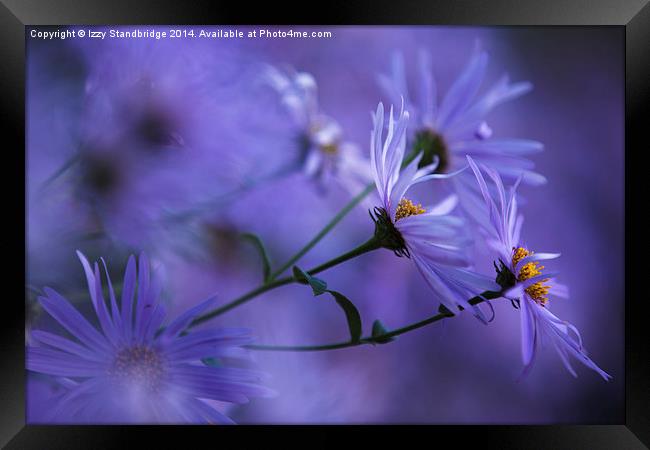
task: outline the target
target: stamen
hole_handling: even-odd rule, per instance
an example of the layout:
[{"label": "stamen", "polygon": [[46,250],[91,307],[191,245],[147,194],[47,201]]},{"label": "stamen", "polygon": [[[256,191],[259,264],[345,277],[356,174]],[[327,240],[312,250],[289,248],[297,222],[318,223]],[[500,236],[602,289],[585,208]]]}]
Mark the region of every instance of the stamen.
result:
[{"label": "stamen", "polygon": [[[550,289],[550,286],[543,284],[550,279],[544,279],[531,285],[525,289],[525,292],[534,300],[544,307],[548,301],[548,297],[547,296]],[[542,274],[542,270],[546,268],[536,261],[525,263],[521,268],[517,276],[517,280],[521,282]],[[513,248],[512,266],[514,267],[524,258],[535,253],[521,247],[517,248]]]},{"label": "stamen", "polygon": [[402,198],[399,203],[396,209],[395,216],[395,221],[411,216],[415,215],[419,215],[424,213],[427,211],[418,203],[416,206],[410,199]]}]

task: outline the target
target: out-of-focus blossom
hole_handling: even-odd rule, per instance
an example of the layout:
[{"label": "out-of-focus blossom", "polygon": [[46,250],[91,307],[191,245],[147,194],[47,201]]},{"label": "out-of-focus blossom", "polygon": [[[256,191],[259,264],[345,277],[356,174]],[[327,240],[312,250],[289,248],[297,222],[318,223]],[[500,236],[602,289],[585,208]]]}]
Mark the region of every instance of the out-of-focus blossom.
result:
[{"label": "out-of-focus blossom", "polygon": [[90,297],[100,326],[99,331],[64,298],[52,289],[44,288],[45,295],[39,298],[42,307],[69,333],[71,337],[40,330],[31,331],[32,343],[27,348],[27,370],[50,376],[65,389],[49,412],[47,420],[66,423],[231,423],[230,419],[215,408],[210,402],[245,403],[252,397],[269,395],[271,391],[257,383],[263,374],[251,369],[225,366],[225,361],[246,359],[246,351],[240,347],[252,341],[248,331],[243,329],[205,329],[187,332],[188,325],[215,301],[213,297],[184,312],[159,332],[167,314],[159,300],[160,285],[151,277],[147,257],[141,254],[137,272],[135,257],[129,259],[123,281],[121,305],[117,299],[105,265],[109,298],[108,306],[104,297],[99,264],[95,263],[93,268],[82,253],[78,253],[86,275]]},{"label": "out-of-focus blossom", "polygon": [[326,189],[333,179],[352,194],[356,194],[368,183],[372,180],[372,173],[368,162],[357,145],[343,140],[343,131],[338,122],[321,111],[318,104],[317,83],[311,74],[304,72],[283,72],[271,66],[265,70],[265,79],[279,95],[283,106],[290,115],[298,137],[297,141],[300,148],[297,157],[302,164],[304,172],[307,176],[315,180],[321,189]]},{"label": "out-of-focus blossom", "polygon": [[91,46],[85,51],[88,69],[82,118],[79,128],[79,148],[73,178],[76,196],[96,220],[98,228],[115,238],[133,246],[144,246],[154,241],[155,231],[164,231],[168,224],[161,221],[168,213],[188,210],[229,190],[239,181],[232,175],[238,173],[238,160],[245,151],[245,146],[237,142],[240,131],[236,124],[232,97],[237,88],[217,78],[217,64],[210,66],[205,60],[216,62],[213,53],[220,55],[218,69],[233,65],[228,56],[217,52],[206,53],[204,48],[188,46],[183,53],[171,53],[165,47],[127,40],[97,49]]},{"label": "out-of-focus blossom", "polygon": [[505,283],[515,285],[503,295],[508,298],[518,299],[521,317],[522,353],[524,368],[523,375],[527,374],[533,365],[538,349],[541,345],[550,344],[557,352],[566,368],[572,375],[577,376],[569,361],[569,354],[607,380],[612,377],[598,367],[588,356],[582,344],[582,339],[576,327],[554,315],[549,309],[549,296],[568,298],[568,288],[554,280],[556,273],[545,273],[540,261],[555,259],[561,255],[554,253],[536,253],[528,249],[519,239],[524,217],[517,212],[516,190],[519,182],[515,184],[507,195],[499,174],[492,169],[482,165],[482,170],[487,173],[494,183],[497,191],[496,201],[492,196],[477,164],[468,156],[468,160],[484,198],[490,219],[486,227],[493,238],[487,241],[499,255],[500,263],[499,276]]},{"label": "out-of-focus blossom", "polygon": [[[440,160],[437,171],[441,173],[454,171],[465,165],[465,156],[470,155],[476,160],[490,165],[504,177],[513,180],[523,173],[523,181],[531,185],[545,184],[545,178],[534,170],[534,163],[528,159],[528,155],[541,151],[544,146],[539,142],[527,139],[492,137],[493,132],[485,117],[497,106],[525,94],[533,88],[530,82],[511,83],[508,75],[504,75],[485,92],[478,94],[485,75],[489,55],[477,47],[466,66],[439,102],[437,89],[431,66],[429,55],[423,51],[419,52],[418,83],[415,96],[409,92],[403,58],[399,53],[393,54],[391,75],[379,75],[379,83],[394,104],[404,97],[408,109],[414,113],[414,134],[412,138],[415,146],[424,150],[424,155],[421,164],[430,164],[436,155]],[[449,180],[448,187],[459,195],[462,208],[475,217],[480,196],[471,173],[467,172]]]},{"label": "out-of-focus blossom", "polygon": [[383,244],[398,255],[411,258],[431,289],[436,293],[443,305],[453,312],[458,312],[460,307],[472,310],[481,320],[485,318],[480,308],[469,304],[468,300],[484,291],[500,291],[499,285],[489,278],[471,270],[466,251],[467,239],[462,232],[463,222],[460,218],[449,214],[456,205],[457,199],[454,195],[431,208],[424,208],[405,197],[406,193],[411,186],[428,180],[446,178],[454,174],[435,174],[436,162],[418,169],[422,157],[421,153],[401,171],[405,148],[408,113],[402,108],[395,122],[391,108],[386,139],[382,139],[384,124],[384,106],[380,102],[374,116],[374,128],[371,135],[371,162],[382,207],[375,208],[375,224]]}]

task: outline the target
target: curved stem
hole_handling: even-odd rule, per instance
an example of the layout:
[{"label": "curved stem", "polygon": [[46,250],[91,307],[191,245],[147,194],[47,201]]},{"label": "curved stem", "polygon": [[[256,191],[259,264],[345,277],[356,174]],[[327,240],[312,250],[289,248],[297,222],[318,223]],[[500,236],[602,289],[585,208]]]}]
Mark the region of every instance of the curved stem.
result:
[{"label": "curved stem", "polygon": [[[344,217],[368,195],[374,190],[375,186],[373,181],[361,192],[353,198],[336,214],[324,228],[320,231],[302,248],[277,270],[271,274],[271,281],[283,273],[292,266],[327,235]],[[401,168],[406,167],[421,151],[416,145],[412,150],[403,160]]]},{"label": "curved stem", "polygon": [[[264,351],[281,351],[302,352],[321,351],[332,350],[371,344],[387,343],[386,341],[395,337],[423,327],[441,320],[455,316],[453,313],[445,309],[437,314],[420,321],[405,326],[379,335],[362,337],[359,341],[345,341],[327,344],[294,346],[253,344],[244,346],[249,349]],[[470,305],[477,305],[485,301],[498,298],[502,296],[504,292],[486,291],[481,294],[469,300]]]},{"label": "curved stem", "polygon": [[[187,328],[190,328],[211,319],[247,302],[260,295],[275,288],[298,281],[292,276],[279,279],[275,279],[293,265],[319,242],[356,206],[368,195],[374,190],[375,186],[374,182],[368,185],[365,189],[348,202],[318,234],[269,277],[269,281],[258,287],[222,306],[197,317]],[[380,244],[374,237],[358,247],[313,269],[307,271],[308,274],[313,275],[364,253],[380,248]],[[415,147],[402,163],[402,169],[415,158],[421,150]]]},{"label": "curved stem", "polygon": [[271,274],[271,279],[274,279],[283,273],[292,266],[319,242],[357,205],[374,189],[374,183],[368,185],[365,189],[348,202],[328,223],[325,227],[318,232],[310,241],[277,270]]},{"label": "curved stem", "polygon": [[[281,286],[293,283],[299,281],[293,276],[288,276],[283,278],[268,282],[246,293],[226,304],[220,307],[210,311],[196,318],[188,327],[188,329],[213,318],[249,301],[264,293]],[[311,275],[316,274],[368,252],[381,248],[379,241],[373,235],[369,240],[357,247],[316,267],[305,272]]]}]

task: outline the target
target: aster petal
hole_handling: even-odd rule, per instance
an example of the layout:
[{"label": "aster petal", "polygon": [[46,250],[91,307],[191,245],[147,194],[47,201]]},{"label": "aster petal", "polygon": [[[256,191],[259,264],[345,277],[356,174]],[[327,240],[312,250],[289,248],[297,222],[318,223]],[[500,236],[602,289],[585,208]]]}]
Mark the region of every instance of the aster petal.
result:
[{"label": "aster petal", "polygon": [[214,424],[230,425],[235,423],[233,420],[206,404],[200,399],[189,399],[188,403],[192,409],[193,409],[202,417],[209,423]]},{"label": "aster petal", "polygon": [[28,346],[26,352],[26,366],[28,370],[55,376],[72,377],[90,377],[102,375],[105,369],[104,364],[86,359],[73,354],[46,347]]},{"label": "aster petal", "polygon": [[207,349],[213,349],[219,346],[235,346],[248,344],[252,341],[248,329],[227,329],[208,329],[196,331],[175,339],[165,347],[170,358],[178,357],[183,357],[183,352],[189,349],[201,346]]},{"label": "aster petal", "polygon": [[541,274],[522,281],[517,284],[521,284],[524,289],[527,288],[532,285],[539,282],[544,282],[544,281],[552,278],[558,275],[558,272],[547,272]]},{"label": "aster petal", "polygon": [[427,209],[427,212],[432,215],[446,215],[450,213],[455,209],[458,204],[459,200],[458,196],[454,194],[451,194],[441,201],[434,207]]},{"label": "aster petal", "polygon": [[556,259],[562,255],[559,253],[532,253],[527,256],[521,259],[516,265],[514,269],[514,273],[519,273],[522,267],[527,264],[531,262],[538,261]]},{"label": "aster petal", "polygon": [[40,343],[91,361],[102,361],[105,357],[101,354],[96,353],[86,347],[61,336],[46,331],[38,330],[33,330],[31,333],[31,337],[36,341]]},{"label": "aster petal", "polygon": [[67,330],[75,336],[83,344],[96,351],[105,352],[109,350],[109,346],[106,340],[75,308],[70,305],[66,299],[61,296],[55,291],[49,288],[43,288],[47,297],[39,297],[38,299],[43,308]]},{"label": "aster petal", "polygon": [[478,157],[488,155],[502,155],[521,156],[534,154],[543,151],[544,145],[540,142],[527,139],[522,139],[510,138],[508,139],[474,140],[458,141],[454,141],[450,146],[451,151],[468,154]]},{"label": "aster petal", "polygon": [[111,306],[111,315],[114,325],[118,330],[122,328],[122,321],[117,302],[114,290],[107,267],[104,257],[100,259],[104,268],[104,272],[107,280],[109,295]]},{"label": "aster petal", "polygon": [[434,293],[438,294],[438,301],[455,314],[461,311],[458,306],[459,302],[464,308],[469,305],[466,300],[459,297],[444,281],[435,271],[435,270],[416,254],[411,254],[416,267]]},{"label": "aster petal", "polygon": [[214,294],[202,302],[186,311],[169,324],[161,336],[162,339],[170,339],[175,338],[183,331],[184,331],[194,318],[199,315],[209,307],[214,304],[218,296]]},{"label": "aster petal", "polygon": [[124,335],[127,341],[130,340],[133,332],[133,303],[135,291],[136,269],[136,265],[135,258],[131,255],[128,260],[126,269],[125,270],[122,294],[122,318]]},{"label": "aster petal", "polygon": [[115,343],[116,336],[115,336],[113,324],[109,316],[103,296],[102,289],[101,280],[99,276],[98,264],[95,264],[94,272],[85,256],[81,252],[77,250],[76,253],[82,264],[85,274],[91,299],[101,327],[106,337],[113,343]]},{"label": "aster petal", "polygon": [[532,89],[532,84],[528,82],[521,82],[510,84],[507,75],[505,75],[477,101],[469,108],[464,113],[459,119],[450,126],[447,132],[451,137],[455,138],[463,134],[473,132],[488,113],[497,106],[507,101],[513,100],[518,97],[527,93]]},{"label": "aster petal", "polygon": [[531,366],[535,353],[537,342],[537,332],[535,319],[533,310],[530,308],[535,308],[536,306],[532,300],[527,295],[523,295],[520,299],[521,337],[521,344],[522,358],[524,366],[527,367]]},{"label": "aster petal", "polygon": [[272,394],[271,390],[261,385],[242,381],[235,381],[220,377],[218,368],[203,367],[187,365],[179,365],[170,369],[170,375],[174,381],[175,385],[190,392],[197,397],[208,398],[235,403],[247,403],[250,397],[267,396]]},{"label": "aster petal", "polygon": [[419,96],[420,100],[419,105],[419,110],[422,123],[432,126],[437,107],[436,102],[436,85],[432,73],[430,57],[427,51],[420,50],[418,54],[419,67],[419,85],[420,89]]},{"label": "aster petal", "polygon": [[452,85],[441,104],[437,119],[436,118],[438,130],[444,131],[455,119],[459,113],[466,109],[478,91],[483,79],[487,64],[488,57],[485,52],[476,51],[461,74]]},{"label": "aster petal", "polygon": [[135,321],[134,325],[135,337],[139,341],[143,340],[142,331],[144,327],[143,315],[146,308],[152,308],[153,299],[149,297],[150,279],[149,261],[146,255],[143,251],[139,256],[138,265],[138,275],[137,296],[137,300],[135,304]]}]

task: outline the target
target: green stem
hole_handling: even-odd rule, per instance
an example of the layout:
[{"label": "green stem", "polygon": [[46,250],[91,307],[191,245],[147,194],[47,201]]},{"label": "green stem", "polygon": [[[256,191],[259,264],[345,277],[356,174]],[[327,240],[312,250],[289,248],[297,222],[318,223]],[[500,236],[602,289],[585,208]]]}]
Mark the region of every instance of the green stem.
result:
[{"label": "green stem", "polygon": [[[443,310],[437,314],[428,318],[388,332],[378,335],[364,337],[357,341],[345,341],[327,344],[317,345],[288,346],[282,345],[269,345],[257,344],[247,345],[246,348],[254,350],[267,351],[282,351],[303,352],[322,351],[353,347],[370,344],[386,343],[387,340],[420,328],[447,318],[454,317],[453,313],[447,310]],[[486,291],[479,296],[474,297],[468,301],[472,305],[477,305],[487,300],[495,299],[502,296],[504,292]]]},{"label": "green stem", "polygon": [[295,254],[290,259],[271,275],[271,279],[274,279],[291,267],[303,256],[323,239],[340,221],[374,189],[374,183],[368,185],[365,189],[348,202],[330,221],[326,226],[322,229],[302,248]]},{"label": "green stem", "polygon": [[[277,279],[276,278],[292,266],[321,240],[356,206],[375,189],[374,181],[347,203],[318,234],[269,277],[269,281],[258,287],[222,306],[197,317],[187,328],[190,328],[211,319],[247,302],[264,293],[281,286],[298,281],[293,276]],[[380,248],[379,242],[373,237],[362,245],[307,272],[308,274],[313,275],[364,253]],[[421,150],[415,147],[402,163],[402,169],[415,158]]]},{"label": "green stem", "polygon": [[[220,307],[210,311],[196,318],[187,328],[190,328],[211,319],[228,311],[253,299],[262,294],[278,287],[293,283],[299,281],[293,276],[288,276],[281,279],[274,280],[266,283],[246,293],[226,304]],[[307,271],[308,275],[314,275],[349,260],[368,252],[381,248],[379,241],[373,237],[369,240],[352,250]]]},{"label": "green stem", "polygon": [[[320,242],[342,219],[368,195],[374,190],[375,186],[373,181],[361,192],[353,198],[331,219],[331,221],[302,248],[283,265],[271,275],[270,279],[274,279],[291,267],[310,250]],[[405,167],[420,153],[421,149],[414,147],[410,153],[404,159],[401,168]]]}]

